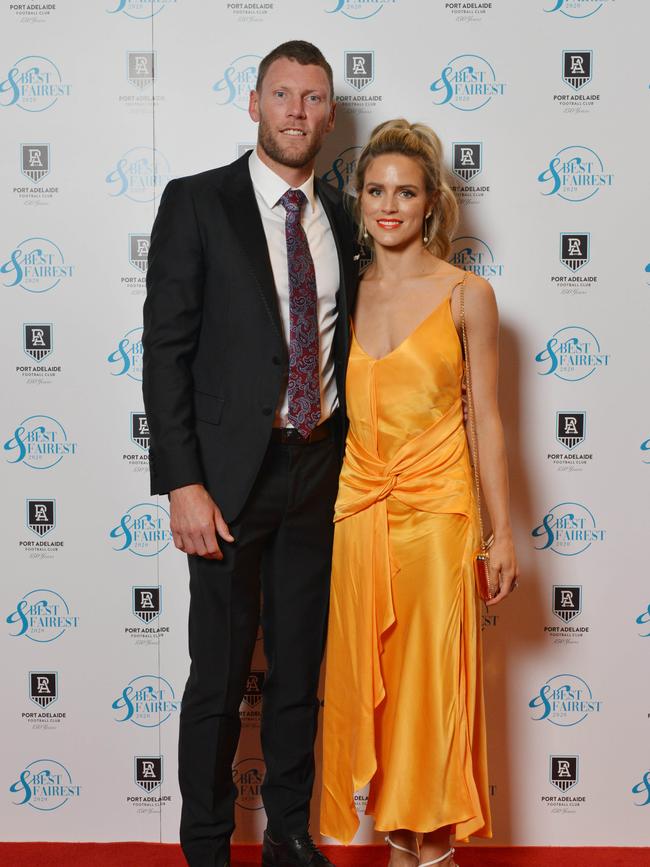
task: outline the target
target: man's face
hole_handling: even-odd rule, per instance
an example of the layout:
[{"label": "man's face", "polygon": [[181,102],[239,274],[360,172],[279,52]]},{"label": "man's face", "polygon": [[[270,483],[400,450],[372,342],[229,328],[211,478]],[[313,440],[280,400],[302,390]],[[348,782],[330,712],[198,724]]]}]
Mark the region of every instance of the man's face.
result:
[{"label": "man's face", "polygon": [[324,138],[334,126],[335,104],[332,99],[327,74],[320,66],[304,65],[286,58],[280,58],[272,63],[265,76],[260,91],[251,91],[249,106],[249,114],[254,121],[259,123],[258,144],[273,161],[281,165],[293,168],[301,168],[309,165],[321,148]]}]

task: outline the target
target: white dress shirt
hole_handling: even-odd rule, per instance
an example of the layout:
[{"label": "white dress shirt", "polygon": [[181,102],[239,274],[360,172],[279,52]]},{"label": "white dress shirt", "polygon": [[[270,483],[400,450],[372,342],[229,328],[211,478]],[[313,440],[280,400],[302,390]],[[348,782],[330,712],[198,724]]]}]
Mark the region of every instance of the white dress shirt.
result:
[{"label": "white dress shirt", "polygon": [[[338,255],[329,220],[314,190],[314,173],[299,188],[307,198],[301,214],[301,224],[305,232],[314,264],[317,290],[317,305],[320,353],[320,386],[321,422],[328,418],[339,404],[334,370],[333,341],[337,317],[336,294],[339,288],[340,276]],[[288,265],[285,229],[286,212],[279,200],[291,186],[261,161],[254,149],[249,158],[249,169],[266,237],[275,284],[278,295],[280,315],[286,343],[289,344],[290,320]],[[274,426],[288,426],[288,394],[285,386],[276,410]]]}]

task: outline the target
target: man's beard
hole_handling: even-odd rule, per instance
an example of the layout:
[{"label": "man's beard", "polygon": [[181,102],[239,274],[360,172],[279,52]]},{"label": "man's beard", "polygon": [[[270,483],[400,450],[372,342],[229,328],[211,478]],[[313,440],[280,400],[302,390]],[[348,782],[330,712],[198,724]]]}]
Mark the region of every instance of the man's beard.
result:
[{"label": "man's beard", "polygon": [[[292,168],[301,168],[307,165],[313,160],[320,150],[324,134],[315,135],[310,145],[303,151],[295,151],[289,147],[283,149],[267,123],[260,118],[258,133],[258,143],[265,153],[276,163]],[[296,137],[296,144],[302,140]]]}]

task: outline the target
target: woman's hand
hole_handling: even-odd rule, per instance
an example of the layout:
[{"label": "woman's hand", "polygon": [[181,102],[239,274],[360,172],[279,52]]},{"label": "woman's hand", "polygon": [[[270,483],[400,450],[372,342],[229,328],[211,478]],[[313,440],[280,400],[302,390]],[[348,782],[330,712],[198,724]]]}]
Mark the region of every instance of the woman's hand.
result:
[{"label": "woman's hand", "polygon": [[516,559],[512,537],[508,535],[504,536],[495,535],[495,540],[489,552],[490,587],[499,587],[498,593],[490,600],[485,603],[488,607],[500,602],[518,586],[519,571]]}]

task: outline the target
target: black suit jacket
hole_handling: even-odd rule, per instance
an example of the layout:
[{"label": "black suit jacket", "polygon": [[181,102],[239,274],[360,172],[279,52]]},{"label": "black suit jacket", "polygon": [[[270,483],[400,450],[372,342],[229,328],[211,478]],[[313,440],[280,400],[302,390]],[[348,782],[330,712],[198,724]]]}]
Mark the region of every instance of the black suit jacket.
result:
[{"label": "black suit jacket", "polygon": [[[275,412],[288,373],[288,351],[282,332],[277,296],[265,235],[249,172],[248,153],[230,165],[189,177],[170,181],[163,194],[151,236],[144,317],[144,351],[143,392],[150,433],[151,494],[162,494],[191,483],[204,483],[228,521],[240,512],[255,480],[268,445]],[[337,296],[338,315],[333,347],[341,418],[345,419],[345,373],[349,344],[349,317],[355,300],[357,271],[353,224],[340,193],[317,179],[314,186],[331,224],[339,256],[340,284]],[[342,450],[345,430],[343,423],[337,432]]]}]

